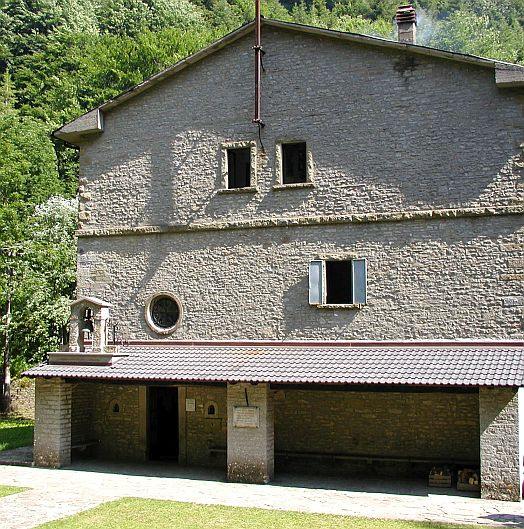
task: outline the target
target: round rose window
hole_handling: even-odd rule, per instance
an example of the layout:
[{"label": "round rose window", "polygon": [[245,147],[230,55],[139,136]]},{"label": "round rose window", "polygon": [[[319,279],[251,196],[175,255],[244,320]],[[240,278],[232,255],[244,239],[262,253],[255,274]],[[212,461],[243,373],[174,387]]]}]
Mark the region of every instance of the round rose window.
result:
[{"label": "round rose window", "polygon": [[181,316],[181,308],[179,302],[173,295],[166,293],[161,293],[150,299],[146,308],[146,320],[149,326],[156,332],[160,334],[167,334],[175,330]]}]

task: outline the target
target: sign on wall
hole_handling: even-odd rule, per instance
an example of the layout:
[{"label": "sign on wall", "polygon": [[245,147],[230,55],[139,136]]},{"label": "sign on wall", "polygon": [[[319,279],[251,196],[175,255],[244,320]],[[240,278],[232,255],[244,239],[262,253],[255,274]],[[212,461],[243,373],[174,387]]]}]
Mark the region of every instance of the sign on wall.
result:
[{"label": "sign on wall", "polygon": [[233,426],[236,428],[258,428],[260,420],[260,411],[259,407],[251,406],[233,406]]},{"label": "sign on wall", "polygon": [[195,399],[190,398],[186,398],[185,405],[185,411],[188,412],[195,412],[196,410],[196,403]]}]

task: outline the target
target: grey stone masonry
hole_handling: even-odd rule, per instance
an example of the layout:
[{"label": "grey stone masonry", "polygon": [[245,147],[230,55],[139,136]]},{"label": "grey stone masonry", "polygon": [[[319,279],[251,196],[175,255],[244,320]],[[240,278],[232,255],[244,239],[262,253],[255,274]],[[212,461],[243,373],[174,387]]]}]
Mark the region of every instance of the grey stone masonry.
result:
[{"label": "grey stone masonry", "polygon": [[522,445],[520,427],[522,413],[522,390],[514,388],[479,388],[480,442],[481,476],[481,498],[503,500],[520,501],[522,496]]},{"label": "grey stone masonry", "polygon": [[35,422],[34,445],[34,462],[38,466],[57,468],[69,465],[71,461],[71,419],[72,385],[65,383],[62,379],[57,378],[53,379],[37,379],[35,387]]},{"label": "grey stone masonry", "polygon": [[227,393],[227,414],[228,418],[227,447],[227,475],[229,481],[249,483],[267,483],[272,479],[274,471],[274,420],[273,399],[270,391],[269,384],[228,384]]}]

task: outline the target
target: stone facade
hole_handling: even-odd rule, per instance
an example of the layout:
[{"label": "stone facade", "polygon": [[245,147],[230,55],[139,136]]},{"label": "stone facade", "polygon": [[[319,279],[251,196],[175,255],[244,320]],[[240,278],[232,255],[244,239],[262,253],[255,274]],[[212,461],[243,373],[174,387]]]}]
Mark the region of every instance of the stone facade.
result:
[{"label": "stone facade", "polygon": [[[78,296],[98,296],[110,304],[121,338],[128,340],[215,339],[406,340],[524,338],[524,227],[524,161],[522,92],[496,88],[493,68],[275,28],[264,28],[263,122],[261,141],[252,122],[252,36],[244,37],[104,114],[104,133],[84,139],[80,147]],[[514,391],[481,389],[476,393],[373,393],[296,390],[271,392],[266,384],[188,387],[179,388],[179,461],[192,464],[225,465],[221,450],[226,447],[229,480],[265,482],[273,475],[274,434],[277,450],[332,452],[336,451],[453,459],[482,460],[483,495],[511,499],[520,498],[519,423]],[[99,457],[142,459],[147,457],[147,390],[144,386],[96,385],[73,389],[73,439],[97,438]],[[342,256],[367,259],[367,305],[344,310],[313,307],[308,304],[308,267],[311,260]],[[248,193],[223,192],[223,144],[254,141],[256,187]],[[288,188],[279,184],[279,142],[288,138],[308,143],[309,186]],[[181,300],[184,317],[171,335],[158,335],[145,323],[144,312],[148,298],[166,290]],[[235,428],[234,406],[249,407],[247,399],[259,412],[259,428]],[[210,401],[220,410],[216,418],[205,415]],[[62,393],[54,387],[41,393],[60,400]],[[195,411],[185,411],[186,399],[195,400]]]},{"label": "stone facade", "polygon": [[[257,184],[260,192],[246,195],[221,195],[220,145],[227,142],[257,140],[257,129],[251,124],[252,92],[252,34],[209,56],[148,91],[104,114],[104,134],[82,145],[80,156],[84,220],[82,227],[109,228],[124,226],[188,224],[194,222],[243,219],[425,210],[452,207],[504,205],[522,203],[524,188],[522,184],[522,93],[496,88],[493,69],[386,49],[268,28],[264,29],[265,71],[262,81],[262,115],[266,125],[261,135],[265,151],[258,145]],[[275,172],[276,144],[280,137],[307,140],[315,165],[315,188],[285,192],[272,190],[277,180]]]},{"label": "stone facade", "polygon": [[34,442],[34,461],[37,466],[54,467],[56,468],[69,465],[71,461],[71,421],[72,387],[60,379],[37,379],[35,385],[35,419]]},{"label": "stone facade", "polygon": [[480,388],[479,399],[480,431],[481,473],[481,493],[483,498],[520,501],[522,497],[523,452],[522,437],[524,432],[521,424],[523,417],[523,394],[521,389],[509,388]]},{"label": "stone facade", "polygon": [[[139,236],[97,237],[80,240],[80,264],[79,289],[81,293],[99,289],[99,295],[113,302],[112,316],[119,322],[121,333],[128,339],[162,339],[145,324],[144,308],[149,297],[158,291],[171,290],[182,302],[184,315],[179,327],[168,339],[394,339],[522,338],[524,281],[523,269],[515,259],[522,255],[524,236],[520,218],[503,216],[390,223],[298,227]],[[326,310],[308,305],[308,267],[311,260],[323,255],[354,255],[367,258],[368,268],[368,304],[360,310]]]},{"label": "stone facade", "polygon": [[[520,217],[524,197],[522,123],[518,106],[523,96],[496,88],[492,69],[333,40],[271,28],[264,31],[266,76],[263,81],[264,151],[257,141],[257,193],[220,195],[223,186],[221,145],[231,141],[256,141],[256,131],[250,122],[252,92],[250,36],[241,39],[145,93],[104,114],[105,132],[81,145],[80,161],[83,222],[79,232],[78,295],[96,295],[113,304],[112,314],[126,339],[162,338],[148,329],[143,316],[146,300],[158,291],[170,290],[182,300],[185,318],[170,339],[356,339],[523,338],[522,298],[524,294],[523,235]],[[363,311],[320,311],[307,305],[307,264],[320,254],[354,253],[368,259],[369,305]],[[306,140],[312,161],[312,188],[278,190],[278,144],[284,137]],[[105,233],[137,231],[134,235],[89,236],[89,230]],[[229,73],[217,92],[215,82],[226,69]]]}]

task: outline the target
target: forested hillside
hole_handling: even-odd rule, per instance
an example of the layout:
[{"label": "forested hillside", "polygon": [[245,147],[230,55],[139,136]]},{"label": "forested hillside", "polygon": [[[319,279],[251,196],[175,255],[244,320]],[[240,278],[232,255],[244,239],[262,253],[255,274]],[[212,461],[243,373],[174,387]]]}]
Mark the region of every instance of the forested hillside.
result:
[{"label": "forested hillside", "polygon": [[[45,352],[58,346],[60,330],[67,319],[69,298],[74,294],[74,242],[76,178],[76,152],[50,137],[52,130],[253,18],[254,0],[0,0],[0,248],[0,305],[2,311],[0,348],[4,351],[9,337],[15,373],[27,364],[40,360]],[[419,43],[524,64],[524,0],[420,0],[417,5],[419,16]],[[262,0],[263,14],[267,17],[391,38],[394,34],[393,17],[400,0],[315,0],[297,3],[292,0]],[[5,309],[9,291],[12,298],[10,322]]]}]

